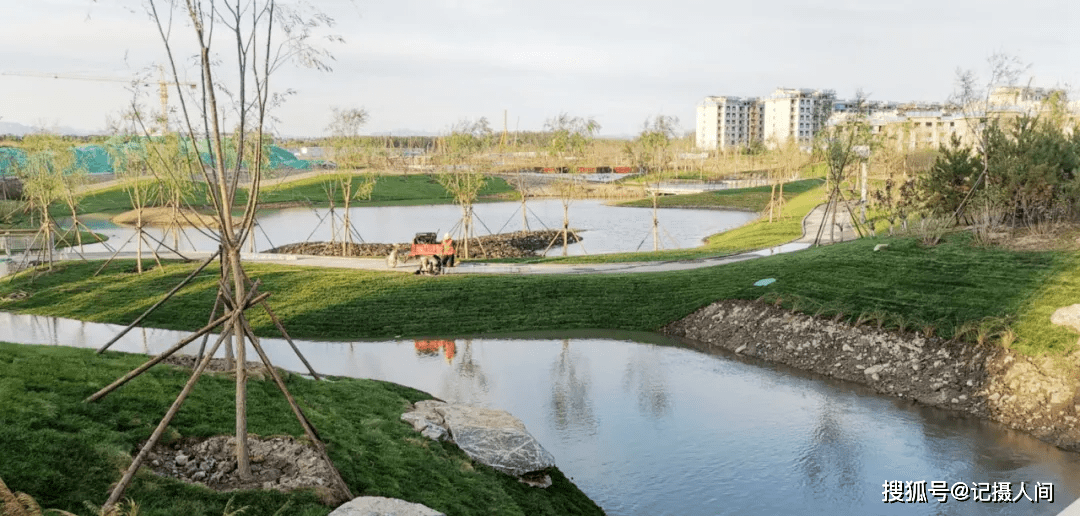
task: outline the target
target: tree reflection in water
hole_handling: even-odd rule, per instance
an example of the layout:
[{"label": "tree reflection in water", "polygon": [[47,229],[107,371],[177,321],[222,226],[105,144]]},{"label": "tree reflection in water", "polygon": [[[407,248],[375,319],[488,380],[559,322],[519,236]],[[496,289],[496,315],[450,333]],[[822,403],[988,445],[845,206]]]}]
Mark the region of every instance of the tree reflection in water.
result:
[{"label": "tree reflection in water", "polygon": [[862,463],[860,459],[866,452],[858,435],[846,435],[844,423],[835,406],[838,400],[827,396],[822,401],[810,440],[796,459],[796,464],[804,476],[807,492],[816,493],[830,493],[835,496],[839,493],[850,493],[853,498],[850,502],[857,502],[866,494],[859,491],[865,483],[862,473]]},{"label": "tree reflection in water", "polygon": [[473,359],[472,339],[466,339],[463,348],[458,348],[454,341],[442,341],[449,342],[449,346],[445,345],[442,348],[445,360],[453,366],[443,374],[441,391],[444,395],[445,400],[485,406],[490,397],[488,393],[488,380],[480,364]]},{"label": "tree reflection in water", "polygon": [[649,415],[655,420],[670,413],[673,403],[668,391],[667,381],[663,365],[651,348],[638,347],[628,359],[625,373],[623,379],[623,387],[626,392],[635,392],[639,409],[644,413]]},{"label": "tree reflection in water", "polygon": [[[588,361],[583,355],[571,352],[569,339],[563,339],[558,359],[551,368],[551,376],[552,380],[550,409],[552,413],[552,419],[562,435],[594,435],[597,428],[597,420],[589,394],[591,384]],[[573,430],[569,434],[564,431]]]}]

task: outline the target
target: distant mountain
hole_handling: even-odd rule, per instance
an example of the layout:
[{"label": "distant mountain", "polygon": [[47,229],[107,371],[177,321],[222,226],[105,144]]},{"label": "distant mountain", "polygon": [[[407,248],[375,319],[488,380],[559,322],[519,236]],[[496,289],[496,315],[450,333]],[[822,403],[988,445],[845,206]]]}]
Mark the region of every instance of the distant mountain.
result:
[{"label": "distant mountain", "polygon": [[[32,133],[39,132],[39,129],[34,127],[15,122],[0,121],[0,135],[10,135],[21,136]],[[47,127],[47,132],[62,135],[84,136],[91,135],[102,134],[102,131],[90,131],[77,129],[66,126]]]}]

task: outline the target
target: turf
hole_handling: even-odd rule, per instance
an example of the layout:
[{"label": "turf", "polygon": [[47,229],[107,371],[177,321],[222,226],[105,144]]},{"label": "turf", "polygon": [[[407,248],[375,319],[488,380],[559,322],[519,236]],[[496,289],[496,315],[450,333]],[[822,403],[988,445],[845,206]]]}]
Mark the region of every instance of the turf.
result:
[{"label": "turf", "polygon": [[[349,205],[358,206],[412,205],[429,204],[444,204],[453,202],[453,198],[437,180],[435,176],[424,174],[379,176],[369,200],[353,200]],[[280,184],[263,188],[261,192],[261,201],[266,203],[287,202],[310,202],[317,205],[328,205],[327,183],[339,180],[342,176],[338,174],[329,174]],[[485,185],[479,193],[480,199],[495,200],[505,200],[516,196],[515,190],[504,179],[497,177],[489,177]],[[338,184],[335,191],[335,206],[343,205],[343,195]],[[354,176],[352,180],[354,186],[362,181],[362,176]]]},{"label": "turf", "polygon": [[[440,204],[453,203],[453,198],[438,182],[434,176],[426,174],[379,176],[370,200],[353,200],[350,205],[363,206]],[[329,205],[326,184],[341,178],[340,174],[329,173],[325,175],[302,179],[262,188],[260,201],[264,203],[290,203],[301,202],[321,206]],[[129,195],[121,184],[89,193],[79,201],[80,213],[121,213],[133,209]],[[516,190],[500,177],[489,177],[487,183],[479,193],[481,200],[504,200],[516,198]],[[194,207],[209,207],[210,201],[203,185],[199,183],[187,202]],[[58,205],[49,209],[54,216],[61,217],[71,215],[67,207]],[[240,187],[234,204],[241,207],[247,200],[247,189]],[[338,184],[335,197],[335,206],[343,205],[342,193]],[[354,185],[362,180],[361,176],[353,176]]]},{"label": "turf", "polygon": [[[1034,301],[1066,264],[1066,255],[1058,252],[1020,252],[974,247],[965,235],[956,235],[934,247],[924,247],[914,238],[867,239],[715,267],[664,273],[582,275],[451,275],[432,278],[398,273],[249,264],[250,274],[263,280],[264,290],[274,294],[270,301],[294,336],[315,339],[341,339],[467,335],[494,332],[599,328],[652,331],[712,302],[725,299],[778,299],[783,306],[826,315],[843,314],[844,319],[876,318],[886,327],[926,330],[949,338],[974,321],[1017,313]],[[195,266],[191,264],[168,264],[164,275],[157,271],[136,275],[130,262],[110,265],[99,278],[89,277],[98,265],[70,262],[30,282],[28,274],[0,285],[0,295],[21,290],[32,294],[23,300],[0,301],[0,310],[52,315],[100,322],[127,323],[157,300],[145,292],[166,292]],[[144,325],[174,329],[201,328],[213,303],[217,270],[211,267],[191,286],[148,318]],[[273,336],[272,322],[256,310],[251,317],[258,333]],[[770,277],[778,280],[768,287],[752,287],[753,281]],[[873,252],[878,243],[890,243],[888,250]],[[415,312],[422,306],[423,317],[406,316]]]},{"label": "turf", "polygon": [[[735,189],[710,191],[692,194],[659,196],[657,200],[658,206],[664,208],[701,208],[736,209],[760,212],[768,206],[772,193],[772,186],[755,187]],[[786,183],[783,187],[784,199],[789,200],[796,195],[807,191],[821,185],[823,181],[819,179],[807,179]],[[651,198],[620,203],[619,206],[642,207],[652,208]]]},{"label": "turf", "polygon": [[[83,403],[84,398],[146,359],[136,355],[109,352],[99,357],[90,350],[0,343],[0,476],[11,489],[33,495],[42,506],[87,514],[84,501],[97,506],[104,502],[110,488],[180,390],[190,372],[162,364],[96,403]],[[456,446],[423,438],[399,419],[407,404],[431,396],[393,383],[339,378],[318,382],[291,375],[285,381],[328,446],[329,455],[354,494],[394,497],[424,504],[448,514],[562,515],[567,514],[602,514],[601,510],[557,470],[551,474],[555,485],[545,490],[532,489],[485,466],[473,463]],[[324,515],[330,512],[310,490],[284,494],[274,491],[216,492],[142,471],[125,494],[141,505],[140,515],[221,515],[232,497],[232,508],[246,507],[244,514],[270,515],[287,504],[286,515]],[[201,380],[165,434],[171,439],[229,434],[234,430],[234,383],[228,377],[209,375]],[[282,396],[271,381],[251,380],[249,384],[249,431],[261,435],[304,435]]]}]

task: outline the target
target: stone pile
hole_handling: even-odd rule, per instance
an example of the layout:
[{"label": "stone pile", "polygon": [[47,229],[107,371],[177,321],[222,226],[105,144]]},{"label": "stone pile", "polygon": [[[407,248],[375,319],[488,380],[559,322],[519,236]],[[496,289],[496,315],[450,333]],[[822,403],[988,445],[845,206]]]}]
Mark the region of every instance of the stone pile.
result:
[{"label": "stone pile", "polygon": [[285,491],[301,488],[329,488],[331,475],[331,466],[325,463],[314,449],[290,437],[259,438],[251,435],[248,440],[253,480],[241,480],[236,472],[237,462],[235,458],[235,436],[216,436],[203,440],[185,439],[171,445],[157,445],[146,458],[145,464],[158,474],[191,483],[199,483],[216,490],[253,489],[273,489]]},{"label": "stone pile", "polygon": [[[469,256],[475,259],[516,258],[536,256],[541,253],[554,241],[553,248],[562,245],[561,230],[540,230],[538,231],[523,231],[483,236],[469,239]],[[267,252],[273,253],[327,256],[342,256],[342,243],[318,242],[306,242],[283,245]],[[343,256],[361,257],[387,257],[395,247],[401,257],[405,257],[411,248],[410,244],[353,243],[346,246],[347,253]],[[567,234],[568,245],[579,241],[581,235],[572,231]],[[455,246],[459,257],[463,252],[463,244],[455,240]]]},{"label": "stone pile", "polygon": [[[717,302],[665,327],[663,332],[694,340],[702,350],[708,352],[721,349],[869,386],[879,392],[939,407],[961,411],[997,421],[1068,450],[1080,450],[1080,381],[1073,372],[1080,367],[1080,351],[1056,361],[1049,357],[1037,358],[1023,356],[995,342],[978,344],[852,325],[833,319],[818,318],[755,302],[733,300]],[[1080,305],[1055,315],[1054,322],[1070,327],[1080,326]]]},{"label": "stone pile", "polygon": [[547,487],[551,485],[551,476],[534,474],[555,466],[554,458],[527,430],[524,424],[506,411],[490,409],[434,400],[424,400],[416,403],[413,410],[402,414],[401,419],[410,424],[423,435],[434,440],[448,440],[453,442],[474,460],[509,475],[519,477],[523,482],[536,487]]}]

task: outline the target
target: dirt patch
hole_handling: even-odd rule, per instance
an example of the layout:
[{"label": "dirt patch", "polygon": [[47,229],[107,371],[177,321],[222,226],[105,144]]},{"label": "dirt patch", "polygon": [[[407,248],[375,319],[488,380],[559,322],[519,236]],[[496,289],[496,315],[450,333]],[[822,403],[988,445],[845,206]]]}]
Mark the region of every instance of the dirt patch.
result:
[{"label": "dirt patch", "polygon": [[[248,361],[246,369],[248,378],[254,380],[268,380],[273,377],[261,362],[256,362]],[[161,362],[163,363],[192,370],[196,365],[197,357],[193,356],[173,354]],[[210,373],[231,374],[235,372],[235,366],[230,367],[224,358],[212,358],[205,371]],[[284,376],[289,374],[279,368],[279,375]],[[208,345],[213,343],[208,341]]]},{"label": "dirt patch", "polygon": [[723,350],[787,365],[831,377],[866,385],[881,393],[917,401],[928,405],[968,413],[1004,424],[1071,451],[1080,450],[1080,401],[1079,388],[1080,352],[1058,361],[1029,358],[996,345],[982,345],[925,337],[918,334],[893,332],[795,313],[771,305],[746,301],[721,301],[704,308],[664,328],[665,333],[691,339],[705,352]]},{"label": "dirt patch", "polygon": [[[513,258],[537,256],[556,240],[555,245],[562,245],[561,230],[541,230],[537,231],[517,232],[483,236],[469,240],[469,253],[471,259]],[[273,253],[314,255],[322,256],[387,257],[395,247],[402,257],[411,249],[409,244],[384,244],[370,243],[348,244],[344,253],[342,243],[316,242],[290,244],[278,247],[266,252]],[[581,239],[580,234],[571,231],[568,235],[568,244],[576,243]],[[460,242],[455,242],[457,253],[461,255],[463,247]]]},{"label": "dirt patch", "polygon": [[237,471],[234,436],[216,436],[204,439],[184,438],[167,445],[159,444],[153,448],[146,458],[145,465],[158,475],[177,479],[189,483],[200,484],[218,491],[226,491],[248,489],[272,489],[284,492],[305,488],[314,488],[324,500],[330,496],[332,467],[319,457],[318,452],[311,446],[290,436],[281,436],[262,438],[249,433],[248,442],[251,463],[252,479],[241,479]]},{"label": "dirt patch", "polygon": [[1043,224],[1030,227],[1018,228],[1010,228],[1000,231],[983,232],[975,236],[988,244],[1016,251],[1074,250],[1080,249],[1080,225],[1059,223],[1057,224]]},{"label": "dirt patch", "polygon": [[[150,227],[169,227],[175,223],[181,226],[192,226],[214,228],[218,227],[217,220],[214,216],[202,214],[190,209],[180,209],[175,214],[173,208],[163,207],[142,208],[142,225]],[[134,226],[138,223],[139,217],[138,210],[131,210],[110,218],[112,222],[122,225]]]}]

